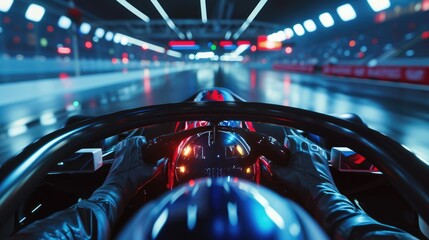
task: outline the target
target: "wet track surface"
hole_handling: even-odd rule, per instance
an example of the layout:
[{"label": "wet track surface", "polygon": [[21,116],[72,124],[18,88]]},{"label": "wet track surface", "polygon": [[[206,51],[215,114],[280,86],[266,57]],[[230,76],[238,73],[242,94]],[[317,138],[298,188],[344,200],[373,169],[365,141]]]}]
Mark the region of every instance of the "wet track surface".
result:
[{"label": "wet track surface", "polygon": [[[201,88],[217,86],[228,88],[246,100],[251,101],[278,104],[301,108],[329,114],[353,112],[361,116],[369,127],[378,130],[410,148],[425,159],[429,159],[428,141],[429,131],[429,103],[425,100],[429,95],[429,88],[411,85],[401,85],[377,81],[325,77],[319,76],[243,68],[237,65],[225,65],[220,72],[218,65],[211,64],[184,71],[173,72],[165,69],[155,71],[147,69],[137,73],[137,78],[98,88],[76,91],[68,91],[9,104],[0,105],[0,113],[3,117],[0,123],[0,162],[12,156],[33,141],[44,135],[61,127],[68,116],[78,114],[96,116],[113,112],[142,106],[183,101]],[[62,79],[62,85],[73,84],[72,80]]]}]

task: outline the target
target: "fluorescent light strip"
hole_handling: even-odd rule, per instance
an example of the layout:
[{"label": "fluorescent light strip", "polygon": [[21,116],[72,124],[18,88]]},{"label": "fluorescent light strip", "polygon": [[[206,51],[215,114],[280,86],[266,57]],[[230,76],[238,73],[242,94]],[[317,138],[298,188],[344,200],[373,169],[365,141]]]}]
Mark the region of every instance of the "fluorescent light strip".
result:
[{"label": "fluorescent light strip", "polygon": [[231,38],[232,32],[231,31],[227,31],[225,35],[225,39],[228,40],[229,40],[230,36]]},{"label": "fluorescent light strip", "polygon": [[238,46],[235,51],[234,51],[230,54],[233,56],[238,56],[248,49],[250,46],[251,45],[244,44],[239,46]]},{"label": "fluorescent light strip", "polygon": [[[126,36],[128,39],[128,43],[136,45],[141,46],[154,51],[157,52],[161,53],[165,53],[165,49],[162,47],[146,42],[132,37]],[[125,36],[124,34],[123,36]]]},{"label": "fluorescent light strip", "polygon": [[191,31],[187,31],[186,35],[189,40],[190,38],[190,41],[193,37],[192,32]]},{"label": "fluorescent light strip", "polygon": [[268,0],[260,0],[260,1],[255,8],[248,17],[247,19],[237,31],[234,35],[233,37],[234,39],[238,39],[241,34],[245,31],[257,15],[262,9]]},{"label": "fluorescent light strip", "polygon": [[169,17],[168,15],[162,7],[158,1],[159,0],[151,0],[152,3],[157,10],[165,21],[166,21],[167,25],[178,35],[180,39],[184,39],[185,37],[185,35],[180,31]]},{"label": "fluorescent light strip", "polygon": [[207,15],[206,0],[200,0],[201,11],[201,15],[202,21],[203,23],[207,23]]},{"label": "fluorescent light strip", "polygon": [[210,52],[212,51],[208,52],[200,52],[196,53],[195,58],[198,59],[204,59],[211,58],[215,56],[214,52]]},{"label": "fluorescent light strip", "polygon": [[146,22],[149,22],[150,20],[150,18],[139,10],[125,0],[117,0],[117,2],[121,4],[121,5],[127,9],[132,13],[141,19]]},{"label": "fluorescent light strip", "polygon": [[182,55],[180,52],[170,50],[164,51],[166,50],[162,47],[146,42],[129,36],[121,34],[123,36],[121,37],[126,37],[128,41],[128,43],[132,44],[149,49],[153,51],[161,53],[165,53],[170,56],[179,58],[183,56]]},{"label": "fluorescent light strip", "polygon": [[168,50],[167,50],[166,54],[173,57],[180,58],[182,57],[182,54],[176,51]]}]

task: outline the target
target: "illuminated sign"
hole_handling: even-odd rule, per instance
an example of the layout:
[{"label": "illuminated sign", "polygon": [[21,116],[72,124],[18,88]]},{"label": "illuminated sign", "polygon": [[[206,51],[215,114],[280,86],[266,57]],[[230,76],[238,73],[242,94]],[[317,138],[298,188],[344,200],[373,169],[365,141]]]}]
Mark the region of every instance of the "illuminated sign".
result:
[{"label": "illuminated sign", "polygon": [[258,36],[257,43],[257,49],[261,51],[277,51],[282,49],[282,42],[274,41],[270,41],[268,40],[268,36],[264,35],[260,36]]}]

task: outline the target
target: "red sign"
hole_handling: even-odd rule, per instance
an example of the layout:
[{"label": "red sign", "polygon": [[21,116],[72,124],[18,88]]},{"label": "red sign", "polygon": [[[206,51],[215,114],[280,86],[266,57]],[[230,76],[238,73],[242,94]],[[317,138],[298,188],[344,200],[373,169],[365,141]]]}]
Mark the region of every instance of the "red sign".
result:
[{"label": "red sign", "polygon": [[277,51],[282,49],[282,42],[270,41],[269,41],[267,36],[265,35],[261,36],[258,36],[257,43],[258,50],[263,51]]},{"label": "red sign", "polygon": [[365,66],[343,65],[325,65],[322,70],[323,74],[330,75],[350,77],[372,79],[376,79],[389,81],[402,82],[422,84],[429,84],[429,67],[419,67],[411,66],[407,67],[397,66],[381,66],[369,67]]},{"label": "red sign", "polygon": [[291,71],[295,72],[314,73],[315,71],[315,66],[313,65],[306,65],[290,64],[292,65],[284,64],[274,64],[273,67],[273,69],[278,70]]},{"label": "red sign", "polygon": [[179,40],[177,41],[169,41],[169,45],[170,47],[177,46],[195,46],[196,44],[196,42],[195,41],[191,41],[183,40],[184,41]]}]

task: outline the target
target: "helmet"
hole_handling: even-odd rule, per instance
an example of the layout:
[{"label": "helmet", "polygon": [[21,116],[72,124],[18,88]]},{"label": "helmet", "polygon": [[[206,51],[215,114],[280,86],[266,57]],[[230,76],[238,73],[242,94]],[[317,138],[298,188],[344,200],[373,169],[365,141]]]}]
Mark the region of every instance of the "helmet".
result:
[{"label": "helmet", "polygon": [[212,89],[207,89],[202,91],[195,97],[194,101],[197,102],[216,101],[234,101],[234,98],[229,92],[219,88],[214,88]]},{"label": "helmet", "polygon": [[119,239],[329,239],[317,223],[298,205],[263,187],[237,178],[226,177],[224,178],[208,178],[193,180],[176,188],[142,208],[120,233]]}]

